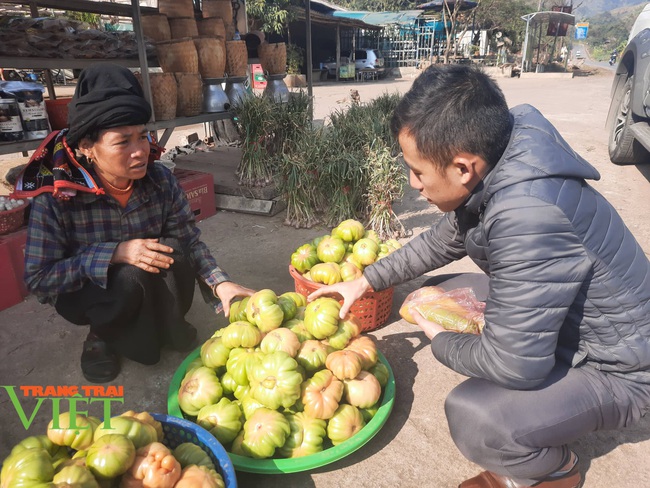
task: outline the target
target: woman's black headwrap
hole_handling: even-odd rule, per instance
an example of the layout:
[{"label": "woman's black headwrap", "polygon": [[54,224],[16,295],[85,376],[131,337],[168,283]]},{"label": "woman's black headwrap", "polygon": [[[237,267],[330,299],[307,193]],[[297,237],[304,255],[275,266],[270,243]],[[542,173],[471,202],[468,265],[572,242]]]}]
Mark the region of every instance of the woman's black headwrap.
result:
[{"label": "woman's black headwrap", "polygon": [[126,68],[115,64],[107,63],[98,63],[83,70],[79,78],[74,95],[68,107],[68,118],[69,130],[66,136],[67,141],[70,146],[75,146],[86,135],[96,130],[129,125],[136,125],[145,124],[150,120],[152,111],[150,105],[145,98],[140,84],[132,72]]}]

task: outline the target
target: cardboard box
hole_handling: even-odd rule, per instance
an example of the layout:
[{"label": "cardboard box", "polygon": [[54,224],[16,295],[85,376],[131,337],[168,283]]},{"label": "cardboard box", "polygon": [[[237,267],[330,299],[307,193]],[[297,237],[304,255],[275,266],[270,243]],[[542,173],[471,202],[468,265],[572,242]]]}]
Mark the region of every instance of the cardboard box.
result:
[{"label": "cardboard box", "polygon": [[195,215],[196,222],[212,216],[216,214],[216,209],[214,187],[214,179],[212,174],[177,168],[174,173],[184,191],[186,192],[186,196]]}]

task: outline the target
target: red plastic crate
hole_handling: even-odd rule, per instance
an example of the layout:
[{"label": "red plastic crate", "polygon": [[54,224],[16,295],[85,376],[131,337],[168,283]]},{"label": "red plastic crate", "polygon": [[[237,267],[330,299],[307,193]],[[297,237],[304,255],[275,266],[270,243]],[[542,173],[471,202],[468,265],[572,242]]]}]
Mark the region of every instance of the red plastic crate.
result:
[{"label": "red plastic crate", "polygon": [[22,272],[19,282],[16,278],[16,271],[13,264],[13,256],[10,241],[4,238],[0,240],[0,310],[6,309],[21,302],[24,297],[21,291],[22,279]]},{"label": "red plastic crate", "polygon": [[216,214],[216,205],[214,187],[214,179],[212,174],[189,170],[176,168],[174,173],[185,193],[197,221],[210,217]]},{"label": "red plastic crate", "polygon": [[25,263],[25,252],[27,232],[27,227],[22,227],[22,228],[12,233],[2,236],[1,242],[5,245],[8,245],[17,287],[22,296],[23,297],[27,296],[28,292],[23,280]]}]

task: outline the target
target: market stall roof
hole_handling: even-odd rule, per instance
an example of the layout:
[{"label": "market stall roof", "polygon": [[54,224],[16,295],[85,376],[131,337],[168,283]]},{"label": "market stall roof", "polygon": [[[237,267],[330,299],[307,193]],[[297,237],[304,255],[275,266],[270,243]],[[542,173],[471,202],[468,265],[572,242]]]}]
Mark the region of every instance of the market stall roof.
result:
[{"label": "market stall roof", "polygon": [[405,11],[389,12],[350,11],[339,11],[331,13],[334,17],[358,19],[368,24],[371,24],[377,26],[384,26],[398,24],[413,25],[424,11],[422,10],[403,10]]},{"label": "market stall roof", "polygon": [[542,11],[528,14],[521,17],[522,19],[526,21],[532,26],[543,23],[555,23],[575,25],[575,16],[569,13],[553,11]]},{"label": "market stall roof", "polygon": [[434,0],[429,2],[417,5],[416,4],[416,8],[423,9],[430,11],[442,11],[444,8],[444,3],[446,3],[450,9],[454,8],[457,1],[462,1],[460,8],[461,11],[465,10],[469,10],[474,8],[478,6],[478,2],[471,1],[465,0]]},{"label": "market stall roof", "polygon": [[[343,27],[358,28],[369,30],[382,30],[381,26],[371,24],[359,19],[322,14],[312,10],[310,13],[311,15],[311,20],[312,24],[331,26],[336,26],[337,24]],[[306,10],[298,7],[291,7],[297,18],[297,20],[302,21],[306,20]]]}]

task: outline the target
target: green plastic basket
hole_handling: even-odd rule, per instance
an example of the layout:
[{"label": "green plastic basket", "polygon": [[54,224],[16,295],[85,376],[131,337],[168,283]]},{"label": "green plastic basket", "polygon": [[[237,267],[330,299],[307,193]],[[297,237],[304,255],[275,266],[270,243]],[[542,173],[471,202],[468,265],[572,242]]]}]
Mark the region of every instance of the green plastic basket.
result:
[{"label": "green plastic basket", "polygon": [[[230,453],[228,454],[236,470],[253,473],[270,474],[292,473],[311,470],[337,461],[356,451],[373,438],[386,422],[393,408],[395,396],[395,381],[392,369],[382,353],[378,351],[378,359],[388,368],[389,378],[383,393],[380,406],[376,414],[366,426],[351,438],[341,444],[326,449],[319,453],[297,458],[285,459],[254,459]],[[172,416],[185,418],[178,404],[177,394],[189,363],[200,356],[200,346],[186,358],[176,371],[172,379],[168,392],[168,413]]]}]

